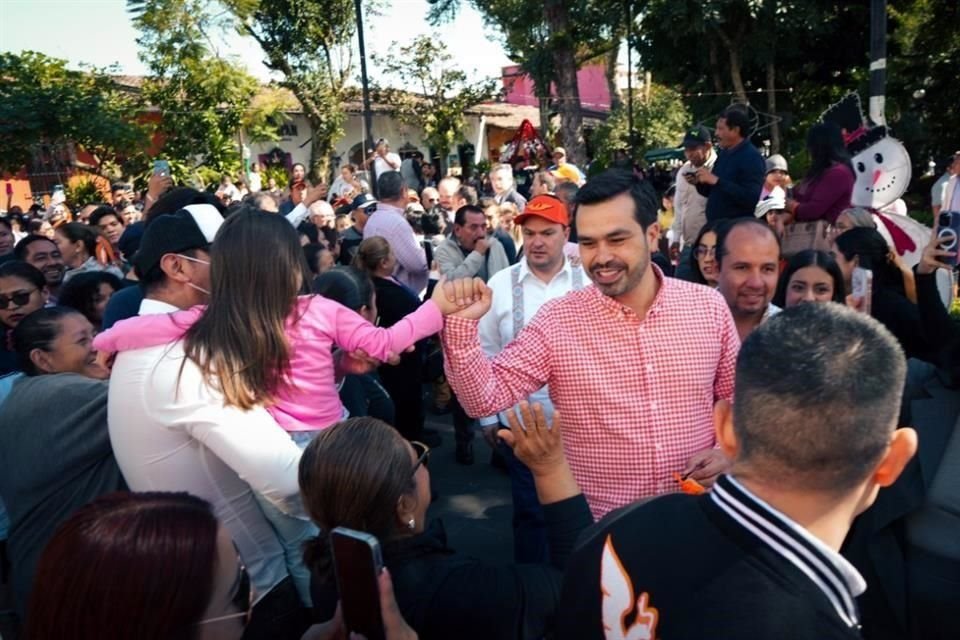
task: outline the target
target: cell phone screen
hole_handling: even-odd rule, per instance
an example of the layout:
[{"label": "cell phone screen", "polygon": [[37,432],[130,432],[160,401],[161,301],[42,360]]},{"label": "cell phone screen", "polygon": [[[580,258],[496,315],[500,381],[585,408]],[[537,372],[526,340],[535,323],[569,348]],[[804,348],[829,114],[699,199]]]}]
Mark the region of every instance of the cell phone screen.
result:
[{"label": "cell phone screen", "polygon": [[379,601],[378,576],[383,566],[380,546],[375,536],[341,527],[331,530],[331,541],[337,582],[345,625],[348,631],[362,634],[368,640],[385,640]]},{"label": "cell phone screen", "polygon": [[862,300],[860,310],[867,314],[871,313],[872,301],[872,293],[873,275],[871,270],[856,267],[853,272],[851,280],[851,293],[853,297]]}]

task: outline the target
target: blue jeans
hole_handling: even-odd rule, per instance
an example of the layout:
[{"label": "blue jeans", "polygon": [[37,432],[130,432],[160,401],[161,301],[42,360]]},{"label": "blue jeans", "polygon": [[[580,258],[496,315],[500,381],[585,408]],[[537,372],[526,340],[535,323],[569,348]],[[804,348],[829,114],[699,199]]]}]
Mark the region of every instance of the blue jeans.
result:
[{"label": "blue jeans", "polygon": [[513,514],[514,562],[519,563],[531,563],[544,564],[549,561],[548,545],[544,515],[536,491],[532,474],[527,466],[517,459],[510,447],[500,441],[498,448],[506,462],[511,482],[511,489],[513,505]]},{"label": "blue jeans", "polygon": [[303,559],[303,544],[319,534],[319,529],[312,521],[305,520],[286,514],[259,493],[253,493],[262,511],[276,534],[283,549],[288,572],[293,581],[300,599],[306,607],[311,608],[310,583],[310,572],[304,564]]}]

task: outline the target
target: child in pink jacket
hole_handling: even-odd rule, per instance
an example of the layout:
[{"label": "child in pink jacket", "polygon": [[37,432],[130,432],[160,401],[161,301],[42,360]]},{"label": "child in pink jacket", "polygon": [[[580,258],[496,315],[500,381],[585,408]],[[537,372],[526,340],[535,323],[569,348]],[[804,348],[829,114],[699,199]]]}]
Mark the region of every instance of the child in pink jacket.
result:
[{"label": "child in pink jacket", "polygon": [[[280,426],[302,444],[304,439],[295,437],[327,428],[344,418],[344,408],[340,400],[334,376],[333,346],[349,352],[361,349],[373,358],[386,361],[392,354],[399,354],[420,340],[441,331],[444,319],[436,304],[429,300],[389,329],[376,327],[355,312],[320,295],[299,296],[296,308],[287,319],[287,333],[291,347],[289,383],[276,391],[276,403],[267,408]],[[119,322],[110,329],[96,336],[94,343],[96,350],[112,353],[163,345],[180,339],[204,311],[205,307],[197,306],[190,309],[169,314],[139,316]]]}]

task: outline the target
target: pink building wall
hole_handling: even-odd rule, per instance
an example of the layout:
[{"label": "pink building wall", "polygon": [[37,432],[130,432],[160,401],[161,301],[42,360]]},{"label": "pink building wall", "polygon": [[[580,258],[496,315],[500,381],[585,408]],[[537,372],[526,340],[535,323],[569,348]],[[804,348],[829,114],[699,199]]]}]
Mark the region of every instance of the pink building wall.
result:
[{"label": "pink building wall", "polygon": [[[596,64],[581,68],[577,74],[579,91],[582,105],[586,109],[602,111],[610,111],[610,98],[603,65]],[[538,106],[533,80],[521,71],[519,65],[502,67],[502,80],[505,91],[505,102],[513,104],[532,106]],[[551,86],[551,95],[555,95],[555,88]]]}]

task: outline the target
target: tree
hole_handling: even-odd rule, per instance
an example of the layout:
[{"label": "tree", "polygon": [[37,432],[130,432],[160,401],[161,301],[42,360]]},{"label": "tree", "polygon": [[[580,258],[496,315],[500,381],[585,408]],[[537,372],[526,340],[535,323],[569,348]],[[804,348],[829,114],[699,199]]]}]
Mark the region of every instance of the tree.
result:
[{"label": "tree", "polygon": [[392,106],[398,119],[423,128],[425,140],[444,162],[449,152],[461,138],[465,124],[464,113],[469,107],[494,98],[497,84],[493,79],[470,83],[464,71],[453,64],[453,58],[436,36],[418,36],[410,45],[400,47],[396,42],[391,49],[399,49],[399,55],[377,60],[386,74],[399,81],[399,86],[408,87],[411,91],[383,88],[378,89],[378,100]]},{"label": "tree", "polygon": [[633,127],[635,139],[630,143],[630,126],[627,109],[622,106],[612,112],[609,118],[594,134],[595,160],[604,166],[609,166],[616,151],[632,147],[639,158],[647,151],[658,148],[675,147],[689,125],[691,117],[682,98],[678,92],[662,85],[654,84],[642,93],[637,92],[634,97],[634,110]]},{"label": "tree", "polygon": [[[468,0],[484,17],[486,22],[502,30],[509,53],[533,79],[541,105],[541,131],[546,133],[547,107],[551,83],[556,87],[554,106],[561,119],[560,138],[572,162],[583,163],[587,160],[582,129],[582,107],[580,102],[577,72],[584,63],[605,55],[618,48],[623,36],[623,0],[586,0],[579,2],[568,2],[564,0],[545,0],[541,3],[518,0]],[[462,0],[431,0],[430,18],[434,23],[453,18]]]},{"label": "tree", "polygon": [[218,174],[239,172],[241,159],[239,135],[245,124],[280,118],[278,108],[256,110],[251,103],[260,89],[259,82],[238,64],[219,56],[210,44],[210,32],[224,28],[218,17],[210,13],[207,3],[202,0],[146,0],[134,20],[139,32],[140,57],[152,73],[143,86],[144,98],[159,110],[161,119],[158,128],[163,140],[163,156],[171,162],[171,168],[176,178],[183,180],[201,170],[202,181],[209,182],[219,178]]},{"label": "tree", "polygon": [[135,95],[121,89],[105,70],[93,69],[82,71],[67,70],[67,61],[48,57],[39,53],[26,51],[19,54],[7,53],[0,54],[0,144],[0,170],[15,172],[30,162],[32,152],[40,145],[62,148],[71,144],[78,145],[95,157],[96,164],[91,170],[103,176],[115,167],[135,163],[149,144],[148,127],[137,122],[141,107]]},{"label": "tree", "polygon": [[254,39],[265,53],[267,67],[284,75],[279,85],[290,90],[297,98],[312,129],[311,150],[311,174],[314,179],[329,179],[330,160],[338,140],[343,136],[345,117],[342,103],[354,93],[347,84],[352,72],[351,40],[355,32],[354,6],[352,0],[222,0],[237,19],[236,26],[239,32]]}]

